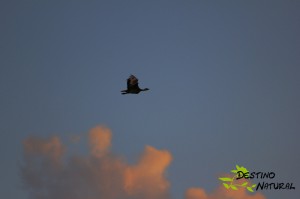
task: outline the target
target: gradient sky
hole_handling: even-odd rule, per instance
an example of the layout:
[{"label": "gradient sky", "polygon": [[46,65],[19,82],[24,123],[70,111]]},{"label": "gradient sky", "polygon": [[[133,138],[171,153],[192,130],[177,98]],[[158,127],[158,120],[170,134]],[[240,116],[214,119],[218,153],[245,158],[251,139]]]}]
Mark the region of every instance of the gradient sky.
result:
[{"label": "gradient sky", "polygon": [[[166,175],[171,184],[171,194],[174,199],[182,199],[186,189],[190,187],[201,187],[210,192],[220,185],[219,175],[227,173],[238,164],[255,171],[275,171],[277,182],[293,182],[297,190],[261,191],[268,199],[299,198],[300,175],[297,171],[300,167],[299,144],[300,120],[300,1],[293,0],[283,1],[146,1],[12,1],[2,0],[0,4],[0,89],[1,93],[0,104],[1,137],[0,144],[0,198],[29,199],[28,192],[22,188],[19,168],[23,158],[22,141],[32,135],[45,138],[56,134],[67,143],[69,138],[75,135],[83,135],[97,125],[104,125],[113,131],[113,151],[122,155],[130,162],[135,162],[146,144],[170,151],[174,157]],[[126,79],[132,73],[140,79],[140,87],[149,87],[150,91],[135,95],[121,95],[120,91],[126,87]],[[71,151],[84,153],[86,145],[80,144],[70,146]]]}]

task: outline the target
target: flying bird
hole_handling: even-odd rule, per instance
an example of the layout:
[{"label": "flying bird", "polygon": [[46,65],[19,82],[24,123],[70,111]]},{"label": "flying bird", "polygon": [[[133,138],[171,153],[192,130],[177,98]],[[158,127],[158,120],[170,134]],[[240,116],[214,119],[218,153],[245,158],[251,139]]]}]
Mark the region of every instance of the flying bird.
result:
[{"label": "flying bird", "polygon": [[144,88],[144,89],[139,88],[138,84],[138,80],[134,75],[130,75],[130,76],[127,80],[127,90],[123,90],[121,91],[123,95],[126,94],[137,94],[141,92],[141,91],[145,91],[149,90],[148,88]]}]

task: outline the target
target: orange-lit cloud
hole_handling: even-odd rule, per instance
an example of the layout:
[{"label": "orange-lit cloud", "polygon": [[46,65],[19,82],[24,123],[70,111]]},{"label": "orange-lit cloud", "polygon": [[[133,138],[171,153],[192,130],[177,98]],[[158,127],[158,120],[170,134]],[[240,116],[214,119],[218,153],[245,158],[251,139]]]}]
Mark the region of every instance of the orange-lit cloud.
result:
[{"label": "orange-lit cloud", "polygon": [[49,139],[43,139],[35,137],[31,137],[27,139],[23,142],[24,150],[24,151],[26,155],[31,154],[39,155],[43,156],[47,156],[50,160],[55,161],[55,162],[60,160],[64,152],[64,147],[61,142],[59,138],[56,136]]},{"label": "orange-lit cloud", "polygon": [[209,193],[206,193],[204,189],[200,188],[191,188],[186,191],[185,195],[185,199],[266,199],[261,193],[249,194],[248,193],[245,189],[233,190],[230,189],[230,190],[225,189],[223,186],[221,186],[213,192],[208,194]]},{"label": "orange-lit cloud", "polygon": [[[88,137],[90,152],[87,156],[71,155],[66,158],[65,155],[66,148],[57,136],[47,139],[31,137],[23,141],[24,153],[24,161],[21,170],[22,177],[25,187],[28,191],[30,198],[35,199],[121,199],[170,199],[169,188],[170,190],[170,183],[166,176],[166,171],[172,160],[172,156],[170,152],[166,150],[160,150],[150,146],[146,146],[137,163],[133,164],[129,164],[119,155],[114,154],[110,151],[112,135],[111,131],[107,128],[102,126],[98,126],[90,130]],[[229,191],[221,187],[216,191],[209,194],[200,188],[191,188],[186,191],[185,199],[265,199],[261,194],[249,195],[244,191]]]},{"label": "orange-lit cloud", "polygon": [[101,157],[105,155],[108,151],[111,145],[111,139],[112,135],[111,131],[107,128],[100,126],[98,126],[92,129],[91,130],[89,134],[89,141],[92,155],[100,158]]},{"label": "orange-lit cloud", "polygon": [[146,146],[145,150],[140,159],[137,165],[127,167],[124,174],[125,174],[124,183],[126,192],[130,195],[143,195],[145,194],[151,198],[162,198],[167,193],[169,186],[169,181],[165,178],[164,173],[166,169],[170,163],[172,158],[170,153],[168,151],[158,150],[150,146]]},{"label": "orange-lit cloud", "polygon": [[169,181],[165,178],[165,171],[171,161],[171,155],[168,151],[155,149],[156,148],[147,145],[139,160],[136,164],[130,165],[120,156],[113,154],[110,150],[112,133],[108,128],[99,126],[90,130],[88,137],[90,150],[90,154],[86,156],[72,156],[67,160],[63,158],[65,148],[58,137],[54,137],[49,139],[31,138],[26,139],[23,143],[24,147],[24,164],[21,171],[24,183],[30,194],[30,198],[37,199],[83,199],[99,199],[103,198],[108,199],[116,199],[139,198],[150,199],[155,198],[159,199],[168,198]]},{"label": "orange-lit cloud", "polygon": [[186,192],[185,194],[185,198],[188,199],[208,199],[207,196],[207,195],[203,189],[199,188],[189,188]]}]

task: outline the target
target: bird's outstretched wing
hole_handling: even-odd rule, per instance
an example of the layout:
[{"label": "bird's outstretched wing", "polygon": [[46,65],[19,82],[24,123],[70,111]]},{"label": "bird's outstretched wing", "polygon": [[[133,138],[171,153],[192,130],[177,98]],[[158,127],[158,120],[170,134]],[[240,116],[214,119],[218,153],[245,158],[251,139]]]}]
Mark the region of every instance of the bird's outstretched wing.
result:
[{"label": "bird's outstretched wing", "polygon": [[130,75],[130,76],[127,80],[127,88],[128,90],[132,89],[136,89],[139,88],[138,85],[138,80],[134,75]]}]

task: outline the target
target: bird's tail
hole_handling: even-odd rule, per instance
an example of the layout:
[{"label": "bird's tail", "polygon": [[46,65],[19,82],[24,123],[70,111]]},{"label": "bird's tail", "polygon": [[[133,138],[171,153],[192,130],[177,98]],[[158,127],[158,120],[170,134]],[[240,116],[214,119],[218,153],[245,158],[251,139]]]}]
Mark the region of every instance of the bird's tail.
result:
[{"label": "bird's tail", "polygon": [[127,94],[127,90],[122,90],[121,93],[122,91],[122,95]]}]

